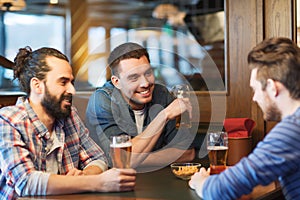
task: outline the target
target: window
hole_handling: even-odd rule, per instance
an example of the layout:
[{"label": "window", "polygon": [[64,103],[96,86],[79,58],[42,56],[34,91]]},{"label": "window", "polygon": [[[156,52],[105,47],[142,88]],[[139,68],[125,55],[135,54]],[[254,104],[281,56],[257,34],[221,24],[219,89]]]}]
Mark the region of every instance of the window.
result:
[{"label": "window", "polygon": [[[88,76],[88,81],[91,88],[100,87],[109,79],[107,67],[107,59],[110,52],[117,46],[125,42],[135,42],[147,48],[149,53],[152,66],[156,77],[156,81],[167,86],[169,88],[176,84],[189,82],[195,90],[224,90],[224,83],[220,76],[220,72],[211,58],[208,53],[213,47],[209,45],[203,47],[199,44],[191,33],[185,27],[175,30],[171,27],[155,28],[144,28],[130,29],[112,28],[109,34],[105,34],[105,29],[101,27],[97,28],[92,28],[90,32],[94,34],[89,34],[89,49],[97,49],[102,51],[94,51],[90,53],[87,72]],[[92,46],[96,44],[100,45],[96,48]],[[105,35],[110,35],[110,38],[105,38]],[[223,54],[219,52],[217,54],[221,56]],[[81,90],[81,88],[76,88],[77,90]],[[110,44],[107,46],[104,44]]]},{"label": "window", "polygon": [[[65,21],[64,17],[60,16],[44,15],[33,15],[5,12],[3,15],[4,33],[4,37],[1,37],[2,42],[4,43],[3,48],[0,52],[4,52],[4,56],[10,60],[13,61],[19,48],[22,48],[26,46],[30,46],[34,50],[41,47],[52,47],[57,49],[64,53],[65,53]],[[1,89],[6,90],[18,90],[17,83],[12,81],[13,77],[13,73],[12,70],[6,69],[0,66],[0,85]]]}]

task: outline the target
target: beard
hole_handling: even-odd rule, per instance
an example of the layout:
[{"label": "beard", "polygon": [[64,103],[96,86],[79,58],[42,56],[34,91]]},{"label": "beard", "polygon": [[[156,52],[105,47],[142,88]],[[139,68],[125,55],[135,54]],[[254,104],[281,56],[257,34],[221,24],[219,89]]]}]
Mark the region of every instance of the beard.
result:
[{"label": "beard", "polygon": [[269,97],[269,96],[266,95],[266,105],[264,114],[265,116],[265,120],[268,121],[277,121],[277,122],[281,120],[282,113],[281,112],[276,104],[272,101],[271,100]]},{"label": "beard", "polygon": [[72,102],[72,94],[65,95],[61,95],[59,99],[58,100],[55,96],[51,95],[47,87],[45,85],[45,95],[41,103],[44,107],[46,111],[46,113],[53,117],[57,119],[64,119],[70,116],[71,112],[71,106],[65,106],[63,109],[62,106],[62,101],[66,99],[71,102]]}]

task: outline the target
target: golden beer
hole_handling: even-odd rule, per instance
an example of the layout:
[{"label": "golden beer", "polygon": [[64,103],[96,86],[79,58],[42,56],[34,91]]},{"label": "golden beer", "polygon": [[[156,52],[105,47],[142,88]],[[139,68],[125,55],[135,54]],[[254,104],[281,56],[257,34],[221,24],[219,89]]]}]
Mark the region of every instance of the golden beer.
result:
[{"label": "golden beer", "polygon": [[110,147],[110,153],[113,164],[113,167],[118,168],[130,168],[130,162],[131,156],[132,146],[131,142],[125,142],[127,143],[115,144],[111,144]]},{"label": "golden beer", "polygon": [[186,111],[180,115],[176,117],[176,128],[179,129],[181,127],[187,128],[191,128],[192,127],[191,122],[189,115],[190,114]]},{"label": "golden beer", "polygon": [[[171,92],[175,98],[189,98],[190,96],[190,90],[188,85],[182,84],[180,85],[176,85],[172,87]],[[179,115],[176,117],[176,128],[179,129],[180,127],[187,128],[191,128],[192,126],[188,111],[186,111]]]},{"label": "golden beer", "polygon": [[208,146],[208,153],[210,164],[210,174],[218,174],[226,169],[226,163],[228,151],[228,147],[226,146]]}]

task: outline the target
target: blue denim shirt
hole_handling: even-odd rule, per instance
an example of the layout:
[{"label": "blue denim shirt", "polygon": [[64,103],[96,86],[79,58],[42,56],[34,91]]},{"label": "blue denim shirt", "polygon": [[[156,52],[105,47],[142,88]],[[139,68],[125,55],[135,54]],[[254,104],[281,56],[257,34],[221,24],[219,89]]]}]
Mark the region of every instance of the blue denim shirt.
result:
[{"label": "blue denim shirt", "polygon": [[[104,151],[109,161],[110,167],[112,167],[109,152],[109,137],[113,135],[119,135],[125,133],[133,137],[138,135],[134,115],[132,109],[122,96],[119,90],[113,86],[114,85],[110,82],[105,83],[103,87],[97,89],[90,97],[86,112],[86,125],[90,132],[91,136]],[[158,150],[164,147],[170,147],[182,149],[187,149],[193,147],[192,143],[195,135],[189,133],[189,129],[181,129],[177,130],[175,126],[175,120],[169,120],[165,126],[161,135],[155,145],[152,151]],[[175,99],[163,85],[155,84],[152,101],[146,104],[145,111],[144,125],[143,130],[148,126],[151,121],[155,118],[157,114],[171,103]]]}]

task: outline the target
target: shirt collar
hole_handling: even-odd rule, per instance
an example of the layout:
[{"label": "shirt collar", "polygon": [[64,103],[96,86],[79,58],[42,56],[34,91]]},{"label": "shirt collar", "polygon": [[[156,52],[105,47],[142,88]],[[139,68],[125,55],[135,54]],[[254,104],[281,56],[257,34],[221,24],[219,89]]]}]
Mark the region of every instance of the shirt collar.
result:
[{"label": "shirt collar", "polygon": [[[46,127],[40,120],[37,115],[32,108],[28,100],[28,98],[24,97],[19,97],[16,104],[23,103],[27,111],[29,119],[32,123],[35,128],[35,134],[40,138],[44,138],[48,140],[50,137],[50,133]],[[63,126],[63,122],[60,120],[56,120],[60,122],[58,124],[61,126]]]}]

